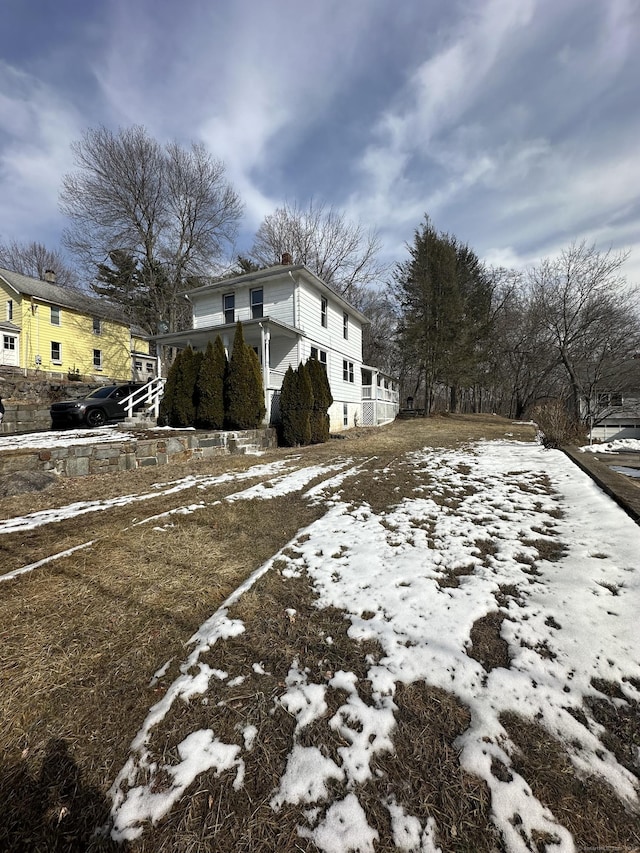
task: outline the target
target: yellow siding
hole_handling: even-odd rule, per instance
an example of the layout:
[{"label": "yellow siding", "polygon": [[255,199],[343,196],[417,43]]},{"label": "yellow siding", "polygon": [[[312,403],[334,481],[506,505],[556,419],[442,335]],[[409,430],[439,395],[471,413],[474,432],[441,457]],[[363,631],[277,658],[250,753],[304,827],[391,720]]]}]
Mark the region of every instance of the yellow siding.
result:
[{"label": "yellow siding", "polygon": [[149,355],[149,341],[143,339],[136,336],[132,336],[131,341],[131,348],[134,352]]},{"label": "yellow siding", "polygon": [[[106,378],[129,380],[131,376],[131,353],[132,343],[129,326],[114,321],[101,319],[99,333],[94,332],[92,316],[79,313],[67,308],[59,307],[60,325],[52,323],[51,305],[40,300],[18,295],[0,283],[0,319],[7,320],[7,300],[13,300],[13,323],[20,328],[20,367],[61,373],[78,372],[82,375],[102,375]],[[148,353],[149,343],[136,338],[135,350]],[[52,342],[60,344],[60,361],[52,361]],[[100,350],[102,359],[101,370],[94,365],[94,350]]]}]

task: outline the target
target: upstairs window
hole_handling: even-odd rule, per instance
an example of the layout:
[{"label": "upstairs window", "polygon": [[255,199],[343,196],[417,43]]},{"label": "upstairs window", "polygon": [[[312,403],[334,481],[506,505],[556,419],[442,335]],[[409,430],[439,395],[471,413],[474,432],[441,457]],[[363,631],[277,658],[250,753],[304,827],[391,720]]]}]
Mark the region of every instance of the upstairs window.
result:
[{"label": "upstairs window", "polygon": [[343,314],[343,335],[344,339],[348,339],[349,321],[348,315],[345,311]]},{"label": "upstairs window", "polygon": [[321,297],[321,325],[326,328],[327,326],[327,317],[328,303],[326,297]]},{"label": "upstairs window", "polygon": [[9,299],[8,301],[7,299],[6,310],[6,317],[7,321],[9,321],[13,320],[13,300]]},{"label": "upstairs window", "polygon": [[98,318],[94,317],[92,323],[93,330],[93,334],[98,335],[100,335],[102,330],[101,325],[101,320]]},{"label": "upstairs window", "polygon": [[251,290],[250,298],[251,304],[251,313],[252,319],[258,319],[263,317],[263,288]]},{"label": "upstairs window", "polygon": [[231,324],[235,322],[235,294],[231,293],[223,296],[223,302],[224,320],[225,324]]},{"label": "upstairs window", "polygon": [[51,306],[50,311],[50,321],[52,325],[61,326],[61,312],[59,307],[55,306]]}]

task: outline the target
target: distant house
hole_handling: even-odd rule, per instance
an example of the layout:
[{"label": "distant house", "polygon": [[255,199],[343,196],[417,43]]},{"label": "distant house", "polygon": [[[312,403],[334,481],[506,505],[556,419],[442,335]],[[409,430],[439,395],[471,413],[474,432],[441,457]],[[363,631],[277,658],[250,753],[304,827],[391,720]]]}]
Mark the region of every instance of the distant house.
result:
[{"label": "distant house", "polygon": [[219,334],[228,353],[232,348],[236,323],[241,320],[245,342],[254,348],[260,360],[268,421],[277,419],[281,381],[290,365],[294,368],[311,357],[315,358],[326,368],[334,402],[329,411],[331,430],[335,432],[356,425],[377,425],[394,419],[398,409],[398,385],[392,377],[362,363],[362,333],[368,319],[302,264],[283,264],[225,280],[215,281],[189,291],[185,294],[192,306],[193,329],[153,337],[158,344],[182,348],[189,345],[195,350],[202,350]]},{"label": "distant house", "polygon": [[149,354],[149,342],[142,331],[134,332],[115,307],[104,300],[55,283],[55,275],[49,271],[45,282],[4,269],[0,269],[0,334],[2,338],[0,365],[40,371],[51,376],[79,375],[105,381],[154,378],[157,374],[157,359]]},{"label": "distant house", "polygon": [[640,438],[640,358],[635,358],[604,371],[604,375],[597,388],[593,392],[590,400],[582,399],[582,414],[589,426],[591,439],[606,441],[625,438]]}]

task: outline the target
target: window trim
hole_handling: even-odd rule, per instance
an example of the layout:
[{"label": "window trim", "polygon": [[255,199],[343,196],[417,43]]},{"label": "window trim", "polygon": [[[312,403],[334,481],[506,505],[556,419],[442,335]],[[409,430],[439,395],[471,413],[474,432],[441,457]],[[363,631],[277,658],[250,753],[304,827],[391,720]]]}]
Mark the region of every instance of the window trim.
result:
[{"label": "window trim", "polygon": [[102,320],[98,317],[92,317],[92,330],[94,335],[102,335]]},{"label": "window trim", "polygon": [[354,363],[343,358],[343,381],[352,384],[355,382],[355,378]]},{"label": "window trim", "polygon": [[[52,326],[61,327],[61,308],[58,306],[50,306],[50,322]],[[54,311],[57,318],[57,320],[54,320]]]},{"label": "window trim", "polygon": [[[62,354],[62,343],[55,341],[51,341],[50,349],[51,361],[54,364],[60,365],[63,363]],[[57,347],[57,351],[58,353],[57,358],[54,354],[54,347]]]},{"label": "window trim", "polygon": [[343,312],[343,338],[348,341],[349,335],[349,316],[347,312]]},{"label": "window trim", "polygon": [[[101,371],[103,368],[103,354],[101,349],[93,348],[93,366],[95,370]],[[96,352],[98,355],[98,361],[96,361]]]},{"label": "window trim", "polygon": [[6,305],[6,311],[7,321],[12,321],[13,319],[13,299],[8,299]]},{"label": "window trim", "polygon": [[[264,296],[263,287],[250,289],[250,306],[252,319],[261,319],[264,315]],[[254,295],[260,294],[260,301],[254,303]]]},{"label": "window trim", "polygon": [[321,302],[320,317],[321,325],[324,329],[328,327],[328,300],[326,296],[321,296]]},{"label": "window trim", "polygon": [[[231,292],[229,293],[223,294],[223,310],[224,324],[231,324],[235,322],[235,292]],[[231,306],[227,308],[227,300],[231,300]],[[230,320],[228,318],[229,311],[231,314],[232,320]]]}]

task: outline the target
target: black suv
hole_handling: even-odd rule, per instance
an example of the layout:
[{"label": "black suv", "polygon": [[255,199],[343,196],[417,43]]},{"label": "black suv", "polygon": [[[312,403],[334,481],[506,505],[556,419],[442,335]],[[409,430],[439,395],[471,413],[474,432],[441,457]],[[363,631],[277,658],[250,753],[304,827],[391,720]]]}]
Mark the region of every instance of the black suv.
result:
[{"label": "black suv", "polygon": [[[129,383],[116,385],[104,386],[93,391],[85,399],[58,402],[51,404],[50,413],[52,421],[52,428],[85,424],[90,427],[100,427],[109,421],[122,420],[126,417],[126,410],[121,401],[143,386],[139,383]],[[134,408],[140,408],[143,403],[138,403]]]}]

